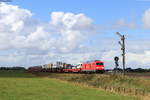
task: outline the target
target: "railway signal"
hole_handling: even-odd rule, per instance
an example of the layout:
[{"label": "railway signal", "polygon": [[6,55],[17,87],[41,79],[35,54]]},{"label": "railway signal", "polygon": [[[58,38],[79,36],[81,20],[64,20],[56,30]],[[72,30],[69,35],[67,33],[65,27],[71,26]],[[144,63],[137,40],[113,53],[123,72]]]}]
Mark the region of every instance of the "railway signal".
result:
[{"label": "railway signal", "polygon": [[119,63],[118,65],[119,57],[115,56],[117,57],[114,57],[115,64],[116,68],[115,67],[115,72],[116,74],[118,69]]},{"label": "railway signal", "polygon": [[125,76],[125,36],[120,34],[121,33],[117,32],[116,33],[121,39],[121,41],[117,42],[120,44],[122,52],[122,57],[123,69],[123,73]]},{"label": "railway signal", "polygon": [[118,61],[119,61],[119,57],[115,56],[117,57],[114,57],[115,62],[116,66],[116,68],[119,66]]}]

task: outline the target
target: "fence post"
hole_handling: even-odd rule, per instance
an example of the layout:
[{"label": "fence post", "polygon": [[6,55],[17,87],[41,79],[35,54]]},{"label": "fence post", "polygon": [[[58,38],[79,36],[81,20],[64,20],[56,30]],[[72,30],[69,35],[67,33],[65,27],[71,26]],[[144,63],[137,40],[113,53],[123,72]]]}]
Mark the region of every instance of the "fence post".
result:
[{"label": "fence post", "polygon": [[125,93],[125,88],[123,88],[123,92]]},{"label": "fence post", "polygon": [[120,94],[120,87],[118,87],[118,91]]},{"label": "fence post", "polygon": [[145,90],[143,90],[142,93],[143,96],[145,96]]},{"label": "fence post", "polygon": [[130,87],[129,89],[129,93],[132,94],[132,91]]},{"label": "fence post", "polygon": [[107,86],[104,86],[104,89],[107,90]]},{"label": "fence post", "polygon": [[135,95],[137,95],[137,89],[135,89]]}]

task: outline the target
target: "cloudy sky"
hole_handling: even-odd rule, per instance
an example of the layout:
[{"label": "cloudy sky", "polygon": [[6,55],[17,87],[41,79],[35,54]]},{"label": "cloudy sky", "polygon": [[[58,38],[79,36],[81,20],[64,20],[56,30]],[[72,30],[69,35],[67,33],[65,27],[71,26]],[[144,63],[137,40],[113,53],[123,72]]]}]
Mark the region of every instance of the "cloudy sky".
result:
[{"label": "cloudy sky", "polygon": [[22,66],[29,67],[27,66],[38,65],[58,61],[60,60],[66,62],[74,64],[85,61],[99,59],[105,62],[106,68],[114,68],[113,56],[120,56],[120,68],[121,66],[121,51],[118,42],[120,38],[114,33],[119,32],[126,36],[126,53],[127,67],[137,68],[139,67],[146,68],[150,68],[150,1],[148,0],[95,0],[14,0],[9,3],[0,3],[0,66]]}]

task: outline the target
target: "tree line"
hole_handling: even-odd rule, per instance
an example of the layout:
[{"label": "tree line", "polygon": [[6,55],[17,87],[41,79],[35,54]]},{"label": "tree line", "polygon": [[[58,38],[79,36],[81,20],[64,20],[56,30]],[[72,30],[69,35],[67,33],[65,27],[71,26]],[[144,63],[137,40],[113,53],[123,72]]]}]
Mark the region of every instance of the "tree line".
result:
[{"label": "tree line", "polygon": [[[134,69],[130,68],[126,68],[125,71],[128,72],[150,72],[150,69],[138,68]],[[16,66],[14,67],[0,67],[0,70],[28,70],[24,67]],[[112,70],[116,71],[115,70],[119,71],[123,71],[123,69],[121,68],[115,68]],[[110,69],[106,69],[106,71],[110,71]]]},{"label": "tree line", "polygon": [[27,70],[23,67],[19,67],[18,66],[14,67],[0,67],[0,70]]},{"label": "tree line", "polygon": [[[128,72],[150,72],[150,69],[138,68],[134,69],[130,68],[126,68],[125,71]],[[112,70],[116,71],[115,70],[119,71],[123,71],[123,69],[121,68],[115,68]]]}]

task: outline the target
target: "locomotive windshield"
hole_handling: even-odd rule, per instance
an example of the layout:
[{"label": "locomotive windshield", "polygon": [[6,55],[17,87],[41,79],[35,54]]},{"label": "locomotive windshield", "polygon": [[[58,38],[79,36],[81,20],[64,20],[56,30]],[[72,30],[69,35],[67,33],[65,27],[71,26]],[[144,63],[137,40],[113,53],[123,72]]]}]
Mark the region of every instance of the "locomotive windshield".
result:
[{"label": "locomotive windshield", "polygon": [[103,65],[103,63],[96,63],[96,65]]}]

